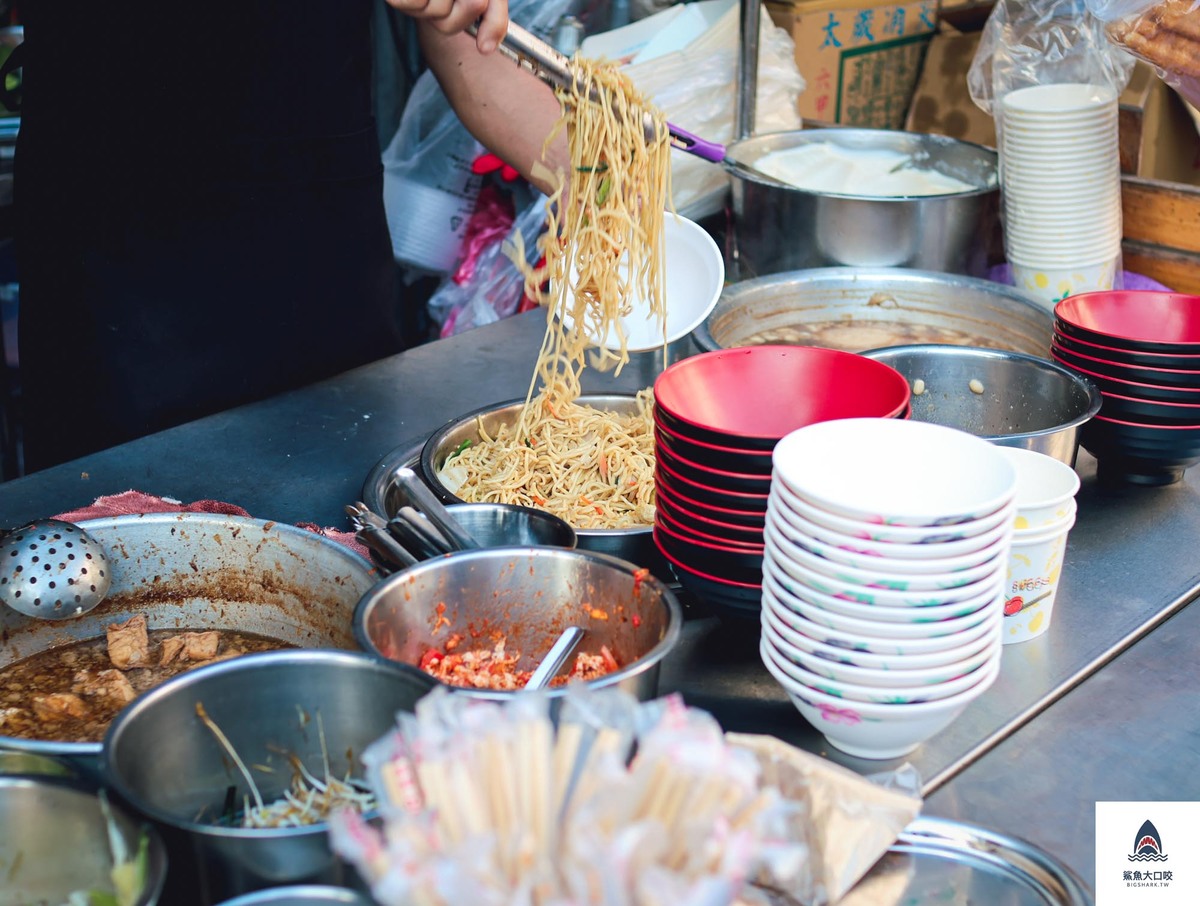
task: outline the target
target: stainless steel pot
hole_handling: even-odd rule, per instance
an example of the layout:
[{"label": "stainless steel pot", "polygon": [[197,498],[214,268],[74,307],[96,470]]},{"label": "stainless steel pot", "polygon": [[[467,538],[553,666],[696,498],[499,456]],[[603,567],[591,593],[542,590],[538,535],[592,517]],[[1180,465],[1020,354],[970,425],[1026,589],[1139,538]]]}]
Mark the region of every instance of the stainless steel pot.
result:
[{"label": "stainless steel pot", "polygon": [[272,888],[240,896],[224,902],[219,906],[373,906],[374,901],[354,891],[344,888],[316,885],[299,885]]},{"label": "stainless steel pot", "polygon": [[[869,267],[905,267],[983,276],[1001,246],[998,154],[992,149],[944,136],[871,129],[829,128],[762,134],[730,144],[726,154],[740,165],[730,169],[733,219],[733,275],[742,280],[785,271],[834,265]],[[978,187],[968,192],[935,196],[882,198],[817,192],[787,186],[766,176],[755,177],[754,164],[768,153],[824,142],[855,149],[888,149],[911,155],[919,167],[926,167]]]},{"label": "stainless steel pot", "polygon": [[[643,700],[655,697],[660,664],[676,645],[682,630],[682,610],[672,591],[652,576],[640,576],[633,564],[600,554],[578,550],[509,547],[469,550],[426,561],[392,576],[370,590],[355,609],[354,628],[361,648],[381,658],[415,666],[430,648],[440,649],[455,631],[489,648],[503,634],[508,650],[522,653],[517,669],[532,669],[568,625],[579,625],[587,631],[577,651],[595,653],[605,644],[623,667],[591,684],[598,687],[618,686]],[[509,699],[511,693],[469,689],[466,694],[495,699]],[[552,699],[560,698],[566,690],[557,687],[547,692]]]},{"label": "stainless steel pot", "polygon": [[[911,419],[957,428],[1002,446],[1018,447],[1039,452],[1074,467],[1082,427],[1100,410],[1102,399],[1100,392],[1089,380],[1065,367],[1044,358],[998,350],[942,345],[910,345],[871,350],[863,354],[897,369],[911,384],[922,381],[922,392],[911,395]],[[975,391],[970,384],[977,381]]]},{"label": "stainless steel pot", "polygon": [[[98,798],[92,791],[67,780],[9,776],[0,778],[0,866],[3,882],[0,886],[0,904],[7,906],[34,903],[64,904],[69,893],[94,889],[111,889],[110,872],[113,866],[107,826]],[[167,868],[164,846],[155,830],[145,828],[149,841],[146,877],[135,906],[155,906],[162,894]],[[137,854],[142,826],[116,803],[109,805],[118,833],[123,837],[130,854]]]},{"label": "stainless steel pot", "polygon": [[[420,460],[422,474],[439,498],[448,503],[463,502],[442,483],[437,474],[447,457],[465,440],[478,441],[480,424],[492,434],[501,426],[515,423],[524,404],[524,399],[507,401],[468,413],[448,423],[430,435],[423,447]],[[576,527],[578,548],[615,556],[652,569],[656,575],[664,578],[670,575],[665,561],[654,545],[651,525],[621,529],[585,529]],[[578,402],[600,409],[622,412],[636,412],[635,394],[583,394]],[[377,471],[374,477],[374,487],[363,490],[382,502],[384,508],[376,511],[391,515],[395,509],[388,509],[397,496],[391,489],[393,482]],[[369,498],[364,501],[371,505],[373,501]]]},{"label": "stainless steel pot", "polygon": [[[355,603],[378,578],[369,562],[346,547],[310,531],[286,524],[224,515],[171,513],[86,520],[79,525],[108,550],[113,579],[109,596],[96,610],[78,619],[52,622],[27,618],[4,607],[0,617],[0,667],[55,646],[104,636],[107,625],[144,613],[150,628],[208,629],[233,628],[275,638],[296,646],[356,649],[350,619]],[[94,773],[101,743],[71,743],[0,736],[0,747],[67,757],[85,774]]]},{"label": "stainless steel pot", "polygon": [[204,904],[276,884],[354,884],[358,876],[331,851],[327,823],[275,829],[217,825],[230,786],[236,787],[235,801],[241,803],[249,788],[209,728],[196,716],[199,702],[252,772],[265,802],[276,800],[292,782],[292,758],[298,759],[316,778],[324,777],[326,753],[333,775],[363,777],[359,759],[364,749],[394,727],[397,712],[412,712],[418,700],[436,685],[431,678],[417,670],[384,663],[361,652],[322,650],[287,650],[248,655],[181,674],[133,701],[112,723],[104,742],[103,775],[106,785],[131,806],[169,831],[186,836],[194,846]]},{"label": "stainless steel pot", "polygon": [[[1045,357],[1049,351],[1053,328],[1053,314],[1012,287],[966,276],[899,268],[861,268],[839,267],[807,269],[766,276],[728,286],[710,316],[693,334],[698,345],[707,351],[747,345],[759,335],[800,324],[815,324],[834,321],[855,325],[886,323],[950,329],[982,338],[985,345]],[[856,352],[887,345],[897,345],[902,340],[886,340],[858,348],[841,347]]]}]

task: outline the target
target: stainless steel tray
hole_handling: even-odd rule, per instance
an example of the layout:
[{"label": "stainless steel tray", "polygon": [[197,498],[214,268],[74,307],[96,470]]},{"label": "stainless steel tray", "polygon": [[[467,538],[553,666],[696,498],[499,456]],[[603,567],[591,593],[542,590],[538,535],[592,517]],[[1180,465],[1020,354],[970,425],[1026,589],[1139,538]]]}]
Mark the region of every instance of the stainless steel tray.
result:
[{"label": "stainless steel tray", "polygon": [[921,816],[906,828],[888,852],[844,899],[839,906],[878,906],[936,904],[940,906],[966,906],[971,903],[989,906],[1093,906],[1093,896],[1083,881],[1055,857],[1028,842],[965,823]]}]

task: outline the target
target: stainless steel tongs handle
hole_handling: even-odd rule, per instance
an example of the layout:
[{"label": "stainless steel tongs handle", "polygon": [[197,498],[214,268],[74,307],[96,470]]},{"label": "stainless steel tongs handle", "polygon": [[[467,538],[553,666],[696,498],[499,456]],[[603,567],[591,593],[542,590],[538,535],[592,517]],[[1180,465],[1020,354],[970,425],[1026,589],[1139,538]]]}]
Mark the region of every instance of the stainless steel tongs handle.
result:
[{"label": "stainless steel tongs handle", "polygon": [[[565,89],[571,86],[575,77],[567,57],[511,20],[504,38],[498,49],[503,55],[553,87]],[[667,127],[671,142],[676,148],[706,160],[719,163],[725,159],[725,146],[706,140],[668,122]],[[643,114],[643,127],[647,143],[653,142],[657,136],[656,124],[651,114],[647,112]],[[476,25],[471,25],[468,30],[473,36],[476,32]],[[594,96],[596,88],[591,89]]]}]

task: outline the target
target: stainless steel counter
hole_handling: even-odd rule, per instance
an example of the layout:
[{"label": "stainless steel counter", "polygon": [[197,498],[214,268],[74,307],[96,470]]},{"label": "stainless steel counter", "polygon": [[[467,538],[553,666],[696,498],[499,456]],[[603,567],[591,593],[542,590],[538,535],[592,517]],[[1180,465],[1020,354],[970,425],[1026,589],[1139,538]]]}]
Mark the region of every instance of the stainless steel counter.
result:
[{"label": "stainless steel counter", "polygon": [[[0,485],[0,526],[76,508],[99,496],[132,488],[184,500],[215,498],[239,504],[258,517],[349,528],[342,506],[360,497],[363,480],[379,459],[398,447],[413,445],[442,423],[471,409],[525,395],[544,324],[540,313],[531,313],[416,349],[300,391],[208,418],[55,468]],[[1041,787],[1030,787],[1014,769],[1002,772],[1015,747],[1064,745],[1067,738],[1085,738],[1095,689],[1111,674],[1102,667],[1186,603],[1200,590],[1200,560],[1194,553],[1200,534],[1200,478],[1195,471],[1181,484],[1165,488],[1102,488],[1095,480],[1095,461],[1081,452],[1078,522],[1070,537],[1062,584],[1050,631],[1039,639],[1005,649],[1000,679],[958,721],[908,759],[921,772],[931,804],[982,825],[1017,835],[1027,834],[1029,816],[1041,814],[1043,790],[1055,789],[1062,814],[1090,814],[1094,798],[1109,798],[1106,783],[1120,784],[1121,766],[1102,764],[1086,746],[1077,751],[1083,765],[1039,759]],[[709,709],[731,730],[772,733],[862,771],[883,770],[896,764],[855,760],[823,745],[758,662],[755,627],[731,628],[692,606],[682,647],[664,666],[662,691],[682,691],[690,703]],[[1149,770],[1167,790],[1193,781],[1194,767],[1163,757]],[[589,374],[585,390],[635,389],[646,375],[629,371],[618,377]],[[1200,690],[1188,659],[1167,687],[1185,698]],[[1083,851],[1074,846],[1062,854],[1082,876],[1092,877]],[[1052,852],[1063,845],[1060,838],[1043,841]],[[1152,708],[1165,707],[1166,698],[1148,699]],[[1099,678],[1066,694],[1099,670]],[[1012,781],[981,782],[994,774]]]}]

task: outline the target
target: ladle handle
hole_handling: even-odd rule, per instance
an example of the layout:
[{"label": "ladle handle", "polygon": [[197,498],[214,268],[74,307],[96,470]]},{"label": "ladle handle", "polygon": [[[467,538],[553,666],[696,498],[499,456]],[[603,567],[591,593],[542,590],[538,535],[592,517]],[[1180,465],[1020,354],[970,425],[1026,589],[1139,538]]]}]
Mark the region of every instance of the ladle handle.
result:
[{"label": "ladle handle", "polygon": [[557,676],[560,670],[585,633],[581,627],[571,626],[565,629],[543,660],[533,672],[524,688],[527,690],[543,688]]},{"label": "ladle handle", "polygon": [[463,550],[476,549],[481,547],[454,518],[432,491],[410,467],[403,467],[397,471],[396,476],[401,489],[415,508],[423,513],[437,529],[459,549]]}]

